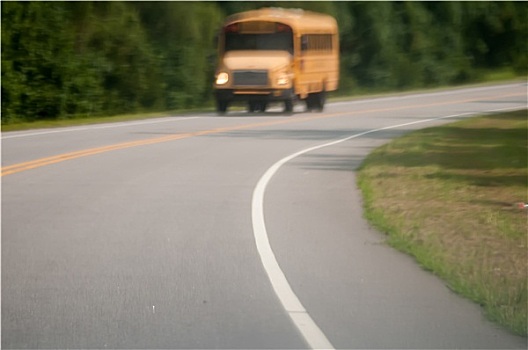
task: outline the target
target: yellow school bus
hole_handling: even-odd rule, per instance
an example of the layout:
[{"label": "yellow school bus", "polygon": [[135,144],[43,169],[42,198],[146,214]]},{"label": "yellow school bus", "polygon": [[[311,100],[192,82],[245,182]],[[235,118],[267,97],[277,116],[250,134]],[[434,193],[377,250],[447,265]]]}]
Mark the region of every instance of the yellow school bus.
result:
[{"label": "yellow school bus", "polygon": [[297,9],[264,8],[262,9],[243,12],[229,16],[222,27],[218,40],[218,64],[215,75],[214,89],[218,114],[224,114],[230,105],[237,102],[245,102],[250,112],[265,111],[270,102],[282,102],[286,113],[293,113],[294,101],[304,101],[308,110],[323,111],[327,92],[337,90],[339,78],[339,52],[338,29],[336,20],[328,15]]}]

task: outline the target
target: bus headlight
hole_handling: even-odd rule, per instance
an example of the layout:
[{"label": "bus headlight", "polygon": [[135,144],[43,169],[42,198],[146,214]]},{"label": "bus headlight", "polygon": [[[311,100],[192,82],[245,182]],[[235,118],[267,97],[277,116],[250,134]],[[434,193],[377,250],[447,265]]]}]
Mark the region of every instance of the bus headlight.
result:
[{"label": "bus headlight", "polygon": [[229,76],[228,73],[224,72],[220,72],[222,73],[219,73],[216,79],[216,84],[218,85],[222,85],[226,84],[229,80]]},{"label": "bus headlight", "polygon": [[285,73],[280,73],[277,78],[276,81],[277,85],[281,86],[288,85],[290,81],[289,76]]}]

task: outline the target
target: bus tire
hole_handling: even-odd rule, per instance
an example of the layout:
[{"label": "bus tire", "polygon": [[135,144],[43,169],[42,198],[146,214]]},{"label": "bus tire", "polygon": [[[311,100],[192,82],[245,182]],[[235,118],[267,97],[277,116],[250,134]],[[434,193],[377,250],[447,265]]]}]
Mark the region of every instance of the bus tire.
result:
[{"label": "bus tire", "polygon": [[306,110],[309,112],[315,109],[314,100],[314,94],[310,94],[306,97],[305,101],[306,105]]},{"label": "bus tire", "polygon": [[309,94],[307,98],[306,97],[306,102],[307,110],[310,111],[315,110],[319,112],[321,112],[324,110],[324,106],[326,101],[326,95],[325,91],[321,91],[323,92]]},{"label": "bus tire", "polygon": [[324,90],[319,93],[316,94],[317,98],[316,96],[315,109],[319,112],[323,112],[325,103],[326,101],[326,93]]},{"label": "bus tire", "polygon": [[228,108],[228,101],[219,99],[217,101],[217,113],[220,115],[222,115],[226,113]]},{"label": "bus tire", "polygon": [[289,99],[284,101],[284,112],[288,114],[292,114],[293,112],[293,100],[291,99]]}]

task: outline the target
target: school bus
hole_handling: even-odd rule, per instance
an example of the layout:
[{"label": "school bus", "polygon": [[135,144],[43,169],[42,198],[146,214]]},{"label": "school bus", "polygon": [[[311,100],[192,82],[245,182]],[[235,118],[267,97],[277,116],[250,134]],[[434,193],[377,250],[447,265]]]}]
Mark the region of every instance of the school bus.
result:
[{"label": "school bus", "polygon": [[284,103],[284,112],[293,113],[294,102],[301,100],[306,103],[307,110],[323,111],[327,92],[337,90],[339,79],[339,52],[338,29],[336,20],[328,15],[297,9],[263,8],[261,9],[237,13],[226,18],[218,38],[218,64],[215,74],[214,89],[217,111],[220,115],[227,112],[229,105],[239,102],[247,103],[248,112],[265,111],[269,103],[276,102]]}]

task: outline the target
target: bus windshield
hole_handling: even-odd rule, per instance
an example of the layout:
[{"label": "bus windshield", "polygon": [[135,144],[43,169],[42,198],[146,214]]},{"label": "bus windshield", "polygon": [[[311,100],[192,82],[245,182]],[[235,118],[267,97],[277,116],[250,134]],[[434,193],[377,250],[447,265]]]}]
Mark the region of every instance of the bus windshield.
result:
[{"label": "bus windshield", "polygon": [[226,33],[225,38],[225,51],[242,50],[278,50],[287,51],[293,55],[293,34],[290,32],[278,32],[280,33],[253,34],[231,33]]}]

